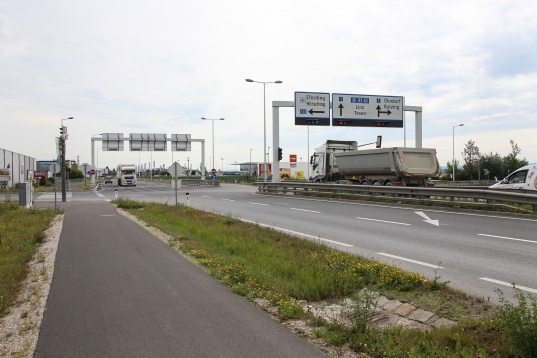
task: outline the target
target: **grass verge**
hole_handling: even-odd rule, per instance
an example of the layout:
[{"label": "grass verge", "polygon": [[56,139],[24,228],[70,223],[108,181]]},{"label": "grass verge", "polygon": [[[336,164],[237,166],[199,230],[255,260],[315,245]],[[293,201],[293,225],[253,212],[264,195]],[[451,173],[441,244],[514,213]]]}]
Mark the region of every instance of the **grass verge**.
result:
[{"label": "grass verge", "polygon": [[[536,357],[526,352],[521,356],[513,346],[518,332],[510,328],[509,322],[517,322],[521,310],[513,309],[501,311],[503,316],[483,298],[472,297],[450,288],[437,277],[427,281],[422,275],[405,271],[393,266],[331,249],[316,242],[303,240],[266,228],[243,222],[229,215],[220,215],[183,206],[171,206],[120,199],[113,202],[147,223],[170,235],[169,245],[196,259],[210,274],[230,287],[233,291],[250,299],[264,298],[276,307],[281,320],[304,318],[314,329],[315,334],[334,346],[345,346],[366,357]],[[298,300],[337,302],[347,297],[356,297],[363,287],[403,302],[408,302],[446,318],[458,321],[458,325],[450,328],[425,331],[398,328],[377,329],[362,317],[372,317],[372,312],[360,312],[364,306],[359,304],[350,317],[354,317],[355,323],[351,325],[323,320],[304,311]],[[532,327],[537,311],[523,310],[522,320]],[[537,340],[534,331],[526,330],[524,335],[519,335],[523,341]]]},{"label": "grass verge", "polygon": [[18,295],[20,283],[27,276],[28,272],[27,263],[31,260],[38,247],[46,237],[44,232],[49,226],[54,215],[54,209],[41,210],[29,209],[20,209],[18,203],[14,201],[8,201],[4,202],[0,202],[0,318],[9,313],[9,308]]}]

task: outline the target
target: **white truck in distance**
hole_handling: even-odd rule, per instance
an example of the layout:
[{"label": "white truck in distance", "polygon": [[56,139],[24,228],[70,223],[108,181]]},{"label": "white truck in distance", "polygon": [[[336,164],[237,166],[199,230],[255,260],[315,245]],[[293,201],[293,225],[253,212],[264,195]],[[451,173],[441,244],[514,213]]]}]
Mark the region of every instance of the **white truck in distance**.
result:
[{"label": "white truck in distance", "polygon": [[130,186],[128,185],[136,186],[137,182],[136,173],[136,169],[135,164],[119,164],[117,167],[117,172],[116,176],[119,186]]},{"label": "white truck in distance", "polygon": [[356,141],[346,141],[328,140],[317,149],[310,160],[312,174],[309,180],[316,183],[324,183],[328,182],[344,184],[375,185],[418,186],[432,186],[428,179],[432,177],[438,177],[441,173],[441,169],[438,163],[435,149],[421,148],[402,148],[398,147],[358,150],[358,145]]}]

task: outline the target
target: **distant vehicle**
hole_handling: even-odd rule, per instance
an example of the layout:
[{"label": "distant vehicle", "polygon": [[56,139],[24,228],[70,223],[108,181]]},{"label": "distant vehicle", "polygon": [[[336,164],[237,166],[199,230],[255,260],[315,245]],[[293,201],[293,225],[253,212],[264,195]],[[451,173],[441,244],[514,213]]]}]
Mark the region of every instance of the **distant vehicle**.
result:
[{"label": "distant vehicle", "polygon": [[489,187],[491,189],[501,189],[514,190],[518,189],[523,190],[523,189],[537,191],[537,163],[533,163],[526,166],[520,168],[515,171],[506,177],[501,181]]},{"label": "distant vehicle", "polygon": [[117,172],[116,176],[118,181],[118,185],[121,186],[130,186],[128,185],[136,186],[137,182],[136,173],[136,169],[135,164],[119,164],[117,168]]},{"label": "distant vehicle", "polygon": [[104,183],[107,184],[109,183],[110,184],[114,183],[113,182],[113,180],[111,176],[105,176],[105,178]]},{"label": "distant vehicle", "polygon": [[280,178],[283,179],[290,179],[291,177],[291,169],[289,168],[280,168]]}]

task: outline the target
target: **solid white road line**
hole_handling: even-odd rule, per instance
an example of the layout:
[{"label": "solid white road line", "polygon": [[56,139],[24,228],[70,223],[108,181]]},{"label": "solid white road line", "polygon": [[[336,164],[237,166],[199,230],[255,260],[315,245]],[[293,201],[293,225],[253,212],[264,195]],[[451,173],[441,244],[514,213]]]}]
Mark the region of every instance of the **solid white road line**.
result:
[{"label": "solid white road line", "polygon": [[368,218],[356,217],[358,219],[372,221],[388,223],[402,225],[406,225],[408,226],[412,224],[396,222],[388,221],[373,219]]},{"label": "solid white road line", "polygon": [[340,242],[332,240],[320,238],[321,237],[306,234],[295,231],[290,230],[256,222],[244,219],[239,219],[239,220],[250,223],[256,224],[260,226],[270,228],[277,231],[295,236],[300,237],[327,242],[347,247],[352,247],[353,245]]},{"label": "solid white road line", "polygon": [[320,213],[319,211],[315,211],[303,209],[295,208],[289,208],[292,210],[302,211],[316,213]]},{"label": "solid white road line", "polygon": [[523,239],[519,239],[506,237],[492,235],[482,234],[477,234],[478,236],[482,236],[498,238],[504,239],[517,241],[528,242],[537,244],[537,241],[527,240]]},{"label": "solid white road line", "polygon": [[[501,281],[489,278],[483,277],[479,279],[486,281],[510,287],[514,286],[513,285],[512,283]],[[534,289],[523,286],[516,285],[516,289],[517,287],[518,289],[530,292],[535,293],[537,294],[537,289]]]},{"label": "solid white road line", "polygon": [[202,197],[207,198],[212,198],[209,196],[203,196],[202,194]]},{"label": "solid white road line", "polygon": [[269,206],[269,204],[260,203],[250,202],[249,201],[250,204],[257,205]]},{"label": "solid white road line", "polygon": [[377,254],[381,255],[386,256],[401,260],[417,264],[429,267],[442,269],[445,268],[438,265],[434,265],[406,258],[385,253],[384,253],[381,252]]}]

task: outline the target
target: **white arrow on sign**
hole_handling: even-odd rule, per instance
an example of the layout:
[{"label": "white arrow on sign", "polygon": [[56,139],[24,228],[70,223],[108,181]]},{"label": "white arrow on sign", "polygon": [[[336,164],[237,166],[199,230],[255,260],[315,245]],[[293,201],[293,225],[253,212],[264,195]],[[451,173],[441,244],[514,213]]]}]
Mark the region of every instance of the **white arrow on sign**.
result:
[{"label": "white arrow on sign", "polygon": [[424,218],[426,223],[432,224],[434,225],[439,226],[439,221],[437,220],[432,220],[424,213],[420,211],[416,211],[415,213]]}]

